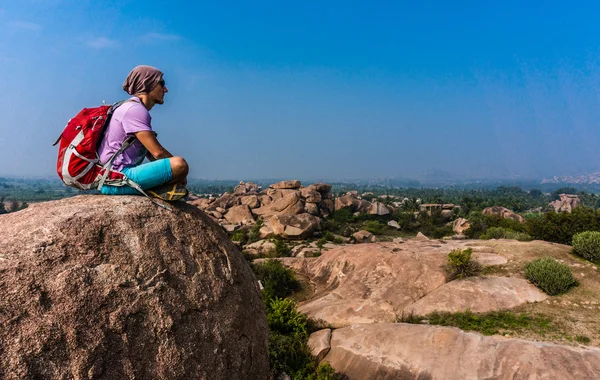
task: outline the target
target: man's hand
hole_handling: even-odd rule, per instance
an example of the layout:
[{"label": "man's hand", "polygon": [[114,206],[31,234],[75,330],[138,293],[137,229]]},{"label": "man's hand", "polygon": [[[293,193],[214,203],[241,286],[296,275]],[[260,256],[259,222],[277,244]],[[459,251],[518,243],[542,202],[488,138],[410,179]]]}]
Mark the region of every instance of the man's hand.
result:
[{"label": "man's hand", "polygon": [[[149,160],[153,161],[157,159],[169,158],[174,156],[162,146],[158,141],[155,136],[154,132],[148,131],[142,131],[135,134],[136,138],[141,142],[148,151],[148,155],[147,156]],[[150,159],[149,155],[154,159]]]}]

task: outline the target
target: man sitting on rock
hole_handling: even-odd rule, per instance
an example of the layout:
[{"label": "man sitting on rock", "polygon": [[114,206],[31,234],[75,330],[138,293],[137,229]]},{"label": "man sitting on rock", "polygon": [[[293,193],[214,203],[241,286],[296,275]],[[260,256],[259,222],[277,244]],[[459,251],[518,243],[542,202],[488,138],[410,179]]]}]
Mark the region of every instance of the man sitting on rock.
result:
[{"label": "man sitting on rock", "polygon": [[[127,136],[135,136],[136,140],[121,154],[114,159],[113,168],[123,173],[151,195],[166,200],[179,200],[187,195],[186,183],[187,185],[188,164],[182,157],[174,156],[161,145],[157,139],[151,125],[151,117],[149,112],[155,105],[164,103],[164,96],[168,91],[161,71],[151,66],[137,66],[130,72],[123,85],[123,89],[132,97],[117,108],[114,112],[98,150],[100,161],[104,164],[120,148]],[[137,190],[127,186],[115,186],[103,185],[101,193],[109,195],[140,194]],[[145,156],[150,162],[143,164]]]}]

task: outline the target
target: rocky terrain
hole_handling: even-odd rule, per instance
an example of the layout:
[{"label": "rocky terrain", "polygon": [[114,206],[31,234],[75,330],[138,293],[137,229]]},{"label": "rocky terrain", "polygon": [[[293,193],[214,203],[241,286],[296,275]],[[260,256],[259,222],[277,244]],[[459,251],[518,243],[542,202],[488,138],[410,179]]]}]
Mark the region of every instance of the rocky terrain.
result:
[{"label": "rocky terrain", "polygon": [[258,185],[250,182],[246,183],[242,182],[235,188],[232,194],[226,193],[217,198],[204,198],[192,197],[189,203],[204,211],[228,231],[232,232],[245,227],[254,225],[259,217],[264,225],[260,230],[260,238],[267,238],[275,235],[292,240],[300,240],[308,238],[321,229],[322,219],[328,217],[335,209],[348,208],[355,213],[365,213],[373,215],[386,215],[393,211],[392,206],[387,206],[380,202],[369,202],[360,198],[355,191],[334,199],[331,190],[331,184],[318,183],[303,187],[300,181],[291,180],[272,184],[266,190],[262,190]]},{"label": "rocky terrain", "polygon": [[269,377],[268,334],[264,307],[256,279],[239,251],[221,228],[197,208],[181,203],[176,204],[174,213],[158,207],[142,197],[80,196],[63,200],[35,204],[22,211],[0,216],[0,379],[225,379],[265,379]]},{"label": "rocky terrain", "polygon": [[[312,352],[352,379],[372,378],[477,379],[527,379],[532,378],[565,379],[590,379],[600,373],[600,349],[592,347],[600,345],[600,272],[596,265],[579,261],[570,254],[570,247],[541,241],[523,242],[504,240],[480,241],[451,241],[406,239],[402,242],[352,245],[342,245],[325,251],[317,258],[287,258],[281,260],[310,282],[312,290],[299,305],[299,310],[333,328],[320,331],[311,336]],[[509,336],[486,336],[453,328],[397,323],[407,316],[425,316],[434,311],[462,312],[466,311],[481,312],[511,310],[549,316],[555,325],[552,332],[538,333],[532,331],[510,332]],[[581,285],[562,296],[550,297],[524,279],[522,271],[525,263],[541,256],[554,257],[572,267]],[[468,247],[474,250],[474,259],[489,270],[486,275],[447,282],[442,266],[449,250]],[[572,340],[574,335],[585,335],[592,339],[587,348]]]}]

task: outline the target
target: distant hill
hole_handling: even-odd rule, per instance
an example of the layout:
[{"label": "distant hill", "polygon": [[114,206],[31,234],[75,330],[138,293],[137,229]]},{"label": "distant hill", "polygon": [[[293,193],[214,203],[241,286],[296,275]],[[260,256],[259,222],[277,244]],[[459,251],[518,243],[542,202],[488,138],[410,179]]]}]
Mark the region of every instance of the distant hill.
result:
[{"label": "distant hill", "polygon": [[551,183],[557,184],[561,183],[570,184],[579,184],[583,185],[588,184],[600,184],[600,172],[597,172],[586,175],[576,176],[555,176],[550,179],[543,179],[541,184],[553,184]]}]

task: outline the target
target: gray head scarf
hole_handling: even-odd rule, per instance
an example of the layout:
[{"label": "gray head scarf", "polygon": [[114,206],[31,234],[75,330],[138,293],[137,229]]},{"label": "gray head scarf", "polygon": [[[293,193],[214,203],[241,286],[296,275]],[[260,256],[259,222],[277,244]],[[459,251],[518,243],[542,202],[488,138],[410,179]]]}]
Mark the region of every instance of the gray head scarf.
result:
[{"label": "gray head scarf", "polygon": [[151,91],[158,83],[161,79],[163,75],[161,71],[151,66],[141,65],[134,68],[129,74],[123,84],[123,88],[129,95],[145,94]]}]

